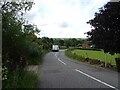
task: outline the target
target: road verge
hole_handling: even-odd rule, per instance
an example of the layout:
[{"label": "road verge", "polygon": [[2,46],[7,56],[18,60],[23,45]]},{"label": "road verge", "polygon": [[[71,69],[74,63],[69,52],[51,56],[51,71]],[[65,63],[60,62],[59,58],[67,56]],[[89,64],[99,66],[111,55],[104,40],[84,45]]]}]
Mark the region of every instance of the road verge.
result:
[{"label": "road verge", "polygon": [[107,68],[111,69],[116,70],[116,66],[112,65],[108,63],[107,63],[106,67],[105,66],[105,62],[99,61],[101,60],[93,59],[92,59],[88,57],[87,58],[80,56],[82,55],[76,55],[78,54],[71,52],[75,49],[69,49],[65,51],[65,55],[70,58],[78,61],[81,62],[89,63],[89,64],[97,66]]}]

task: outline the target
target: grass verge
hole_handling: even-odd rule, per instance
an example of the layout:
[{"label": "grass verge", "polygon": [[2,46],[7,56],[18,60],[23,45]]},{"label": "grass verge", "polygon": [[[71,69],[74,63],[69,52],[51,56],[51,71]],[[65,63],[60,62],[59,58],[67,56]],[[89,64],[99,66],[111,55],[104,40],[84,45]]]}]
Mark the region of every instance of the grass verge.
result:
[{"label": "grass verge", "polygon": [[74,53],[83,57],[88,58],[100,60],[100,61],[105,62],[105,58],[106,58],[106,62],[111,64],[112,65],[116,65],[115,60],[115,59],[117,56],[117,54],[113,55],[112,55],[108,53],[105,54],[103,51],[99,51],[87,50],[80,50],[76,49],[71,52]]},{"label": "grass verge", "polygon": [[[105,67],[105,63],[104,60],[100,60],[99,58],[90,58],[93,57],[99,57],[99,55],[103,55],[95,52],[101,52],[99,51],[94,51],[90,52],[91,50],[79,50],[73,49],[69,49],[65,51],[65,55],[69,57],[70,58],[74,59],[78,61],[85,62],[95,65],[98,65],[102,67]],[[115,62],[110,61],[112,62],[110,63],[111,62],[107,62],[107,67],[111,68],[116,69],[116,67]],[[81,51],[82,53],[79,52]],[[109,60],[108,58],[107,60]]]},{"label": "grass verge", "polygon": [[82,61],[83,62],[85,58],[81,56],[71,52],[73,51],[71,50],[75,50],[73,49],[69,49],[65,51],[65,55],[69,57],[70,58],[75,59],[79,61]]}]

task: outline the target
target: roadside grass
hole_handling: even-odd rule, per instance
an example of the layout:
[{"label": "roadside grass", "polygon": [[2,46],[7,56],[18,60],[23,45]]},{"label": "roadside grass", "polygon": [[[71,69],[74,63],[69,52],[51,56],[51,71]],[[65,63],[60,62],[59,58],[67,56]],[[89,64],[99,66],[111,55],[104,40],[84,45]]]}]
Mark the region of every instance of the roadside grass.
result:
[{"label": "roadside grass", "polygon": [[18,70],[13,71],[15,72],[9,73],[10,74],[8,78],[7,76],[7,80],[4,80],[2,84],[2,88],[4,89],[5,88],[36,88],[37,86],[38,81],[39,77],[37,74],[30,71],[23,70],[25,71],[20,70],[16,69]]},{"label": "roadside grass", "polygon": [[[81,62],[85,62],[93,65],[97,65],[101,67],[105,67],[105,55],[103,51],[88,50],[84,50],[76,49],[72,48],[74,49],[69,49],[65,51],[65,55],[68,56],[68,57]],[[106,55],[107,59],[106,57],[107,63],[107,67],[112,69],[116,70],[116,68],[115,57],[118,55],[111,55],[107,53]]]},{"label": "roadside grass", "polygon": [[60,49],[67,49],[67,47],[65,46],[60,46]]},{"label": "roadside grass", "polygon": [[43,60],[42,62],[42,56],[43,58],[45,54],[46,55],[49,51],[50,50],[42,50],[41,53],[41,55],[35,58],[33,58],[31,57],[29,61],[28,59],[28,65],[38,65],[42,64]]},{"label": "roadside grass", "polygon": [[[27,89],[31,88],[35,88],[34,89],[36,88],[37,90],[38,85],[37,87],[38,83],[39,79],[40,79],[38,73],[36,73],[33,71],[28,71],[27,68],[22,69],[18,68],[15,68],[17,69],[12,72],[7,72],[6,77],[7,75],[7,79],[3,80],[2,83],[2,89],[9,88],[16,88],[14,89],[21,88],[29,88]],[[31,65],[38,65],[42,64],[42,57],[44,57],[44,55],[45,55],[50,51],[46,50],[42,50],[42,55],[39,57],[34,58],[30,58],[30,60],[28,62],[28,66]]]},{"label": "roadside grass", "polygon": [[81,56],[71,52],[75,49],[69,49],[65,51],[65,55],[73,59],[75,59],[79,61],[83,61],[82,62],[84,61],[84,57]]},{"label": "roadside grass", "polygon": [[38,65],[42,62],[40,58],[36,58],[28,61],[28,65]]},{"label": "roadside grass", "polygon": [[[86,58],[94,59],[95,61],[95,59],[99,60],[103,62],[105,62],[105,53],[103,51],[99,51],[87,50],[78,50],[76,49],[71,52],[74,53],[83,57]],[[106,62],[111,64],[112,65],[116,65],[115,60],[115,59],[117,56],[117,54],[113,55],[112,55],[108,53],[106,53]]]}]

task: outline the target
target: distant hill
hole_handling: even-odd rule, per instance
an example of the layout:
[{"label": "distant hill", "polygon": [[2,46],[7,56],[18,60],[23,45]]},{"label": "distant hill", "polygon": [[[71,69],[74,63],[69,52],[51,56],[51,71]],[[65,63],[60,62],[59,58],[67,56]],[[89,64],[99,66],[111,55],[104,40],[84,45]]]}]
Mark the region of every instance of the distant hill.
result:
[{"label": "distant hill", "polygon": [[[62,39],[60,40],[70,39],[70,38],[52,38],[53,40],[57,39],[55,40],[59,40]],[[88,38],[76,38],[74,39],[81,40],[86,40]],[[73,38],[71,38],[71,39],[72,39]]]}]

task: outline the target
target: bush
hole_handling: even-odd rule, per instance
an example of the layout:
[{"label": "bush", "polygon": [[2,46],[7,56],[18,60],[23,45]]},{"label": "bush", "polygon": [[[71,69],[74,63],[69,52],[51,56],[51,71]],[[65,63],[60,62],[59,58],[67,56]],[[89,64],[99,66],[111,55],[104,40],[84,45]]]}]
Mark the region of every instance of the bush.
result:
[{"label": "bush", "polygon": [[67,47],[65,46],[60,46],[60,49],[67,49]]},{"label": "bush", "polygon": [[[42,59],[46,53],[50,52],[49,51],[44,49],[39,49],[39,51],[37,53],[39,55],[35,55],[37,56],[33,58],[31,55],[28,61],[28,64],[31,65],[38,65],[42,63]],[[33,51],[36,52],[31,54],[35,54],[37,52]]]},{"label": "bush", "polygon": [[10,72],[7,78],[7,80],[4,80],[2,84],[3,86],[2,85],[3,90],[5,88],[35,88],[37,84],[39,76],[38,78],[38,75],[29,71],[23,70],[25,71],[17,69],[13,72],[11,74]]},{"label": "bush", "polygon": [[97,51],[101,51],[101,49],[93,48],[76,48],[74,49],[86,50],[90,50]]},{"label": "bush", "polygon": [[[5,71],[4,69],[4,74],[1,76],[3,76],[5,80],[3,82],[3,88],[11,88],[28,87],[34,87],[34,85],[37,79],[37,76],[34,74],[30,72],[26,71],[24,71],[24,67],[25,68],[27,64],[39,64],[43,55],[47,52],[43,50],[45,48],[47,51],[49,47],[50,49],[50,42],[46,42],[47,40],[50,41],[49,38],[44,39],[44,42],[46,43],[41,42],[41,39],[38,39],[36,35],[37,34],[38,34],[40,30],[34,25],[28,24],[24,17],[24,13],[25,13],[30,10],[33,4],[33,2],[5,2],[1,4],[2,6],[1,5],[2,21],[3,21],[2,28],[3,43],[2,52],[2,65],[3,69],[5,67],[8,69]],[[6,71],[7,73],[8,71],[7,76],[7,81],[6,78]],[[16,70],[16,68],[19,68],[19,70]],[[48,46],[46,46],[44,47],[44,44]],[[40,46],[40,45],[43,46],[43,48],[41,47]]]}]

